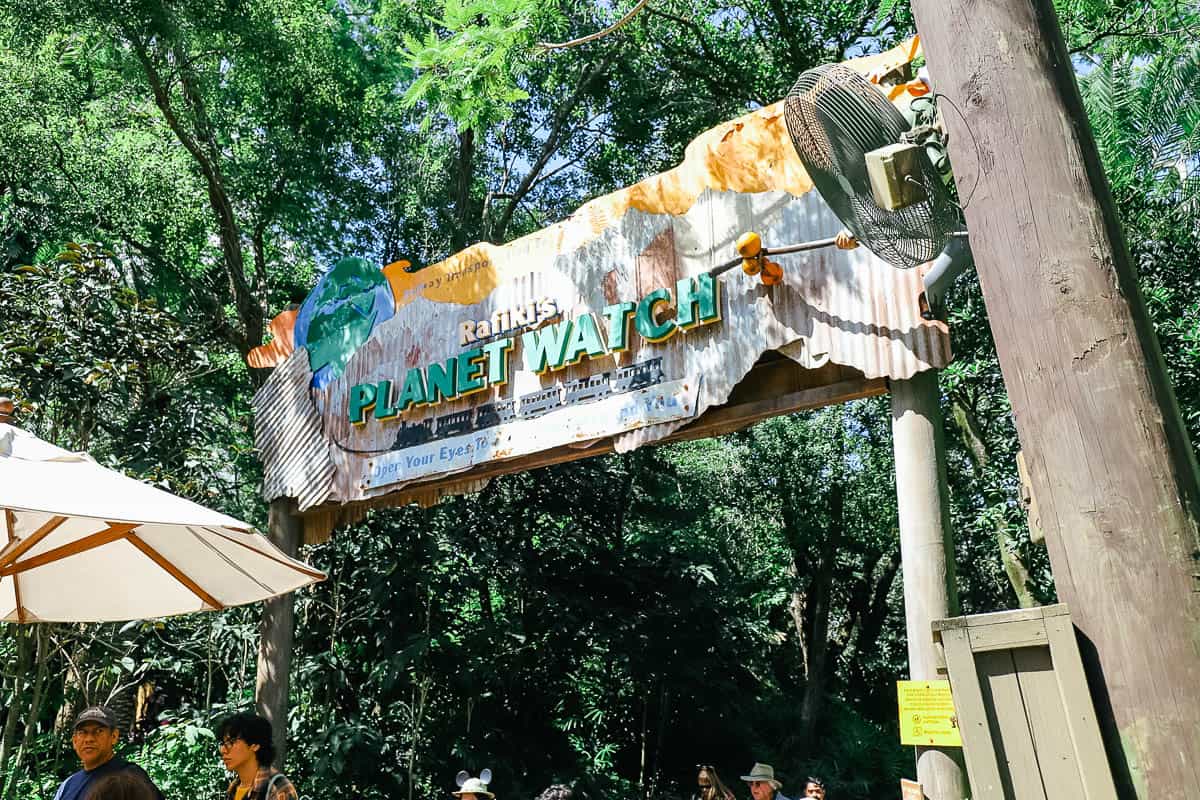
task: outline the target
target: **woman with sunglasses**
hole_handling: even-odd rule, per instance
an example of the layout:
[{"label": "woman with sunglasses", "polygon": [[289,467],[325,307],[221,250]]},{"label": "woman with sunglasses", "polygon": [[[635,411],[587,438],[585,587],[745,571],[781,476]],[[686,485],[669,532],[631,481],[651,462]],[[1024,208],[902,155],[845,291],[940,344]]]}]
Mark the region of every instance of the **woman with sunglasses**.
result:
[{"label": "woman with sunglasses", "polygon": [[694,800],[735,800],[734,795],[719,778],[714,767],[708,764],[700,764],[695,766],[698,772],[697,781],[699,791],[694,796]]}]

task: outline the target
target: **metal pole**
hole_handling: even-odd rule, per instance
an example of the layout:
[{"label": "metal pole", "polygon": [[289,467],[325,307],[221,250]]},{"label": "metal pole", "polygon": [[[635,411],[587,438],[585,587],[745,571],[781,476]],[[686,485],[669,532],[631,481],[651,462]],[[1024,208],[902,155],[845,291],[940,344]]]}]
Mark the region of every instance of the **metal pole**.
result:
[{"label": "metal pole", "polygon": [[[931,626],[932,621],[958,615],[958,604],[946,477],[946,463],[938,395],[937,372],[932,370],[917,374],[911,380],[895,381],[891,385],[893,443],[895,458],[901,553],[910,679],[930,680],[939,679]],[[917,776],[929,800],[962,800],[969,795],[961,750],[917,747]]]}]

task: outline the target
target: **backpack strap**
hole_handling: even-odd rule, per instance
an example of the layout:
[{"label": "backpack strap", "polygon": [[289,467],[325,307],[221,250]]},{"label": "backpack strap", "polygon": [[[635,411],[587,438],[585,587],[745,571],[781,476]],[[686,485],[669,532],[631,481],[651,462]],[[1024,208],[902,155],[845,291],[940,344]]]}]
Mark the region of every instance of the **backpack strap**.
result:
[{"label": "backpack strap", "polygon": [[262,800],[270,800],[271,798],[273,788],[278,780],[284,777],[283,773],[278,773],[272,777],[265,790]]}]

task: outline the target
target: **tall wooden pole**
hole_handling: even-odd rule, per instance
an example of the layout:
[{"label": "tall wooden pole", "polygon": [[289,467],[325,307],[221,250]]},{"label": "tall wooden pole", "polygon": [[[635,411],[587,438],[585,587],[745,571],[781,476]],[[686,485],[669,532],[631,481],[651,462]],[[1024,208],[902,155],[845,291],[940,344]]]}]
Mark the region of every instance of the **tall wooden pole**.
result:
[{"label": "tall wooden pole", "polygon": [[[926,371],[904,381],[891,383],[892,421],[907,640],[911,680],[935,680],[939,677],[931,622],[959,614],[956,586],[952,533],[949,510],[945,452],[936,371]],[[964,765],[960,750],[917,747],[917,777],[928,800],[962,800],[968,796]]]},{"label": "tall wooden pole", "polygon": [[[276,752],[275,764],[281,768],[285,761],[290,675],[294,638],[294,591],[265,601],[260,629],[260,645],[257,665],[256,702],[258,712],[272,724]],[[287,497],[270,502],[268,535],[272,542],[291,558],[297,556],[302,536],[300,519],[295,512],[295,502]]]},{"label": "tall wooden pole", "polygon": [[1200,573],[1198,536],[1200,489],[1196,467],[1093,140],[1051,0],[911,0],[934,86],[951,100],[942,104],[960,196],[970,199],[965,216],[1001,365],[1044,530],[1059,598],[1070,606],[1097,703],[1121,796],[1152,800],[1195,798],[1200,786]]}]

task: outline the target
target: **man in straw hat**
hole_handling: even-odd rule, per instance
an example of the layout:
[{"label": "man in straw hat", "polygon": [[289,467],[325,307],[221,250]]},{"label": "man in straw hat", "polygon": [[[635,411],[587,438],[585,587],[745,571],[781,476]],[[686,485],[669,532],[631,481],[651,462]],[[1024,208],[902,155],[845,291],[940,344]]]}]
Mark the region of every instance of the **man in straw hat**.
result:
[{"label": "man in straw hat", "polygon": [[748,775],[741,776],[741,780],[747,782],[754,800],[789,800],[778,791],[782,784],[776,780],[773,767],[769,764],[755,763]]},{"label": "man in straw hat", "polygon": [[466,771],[460,771],[456,777],[456,783],[459,789],[450,793],[462,800],[494,800],[495,795],[488,790],[488,784],[491,780],[492,774],[490,769],[484,768],[477,779],[469,776]]}]

